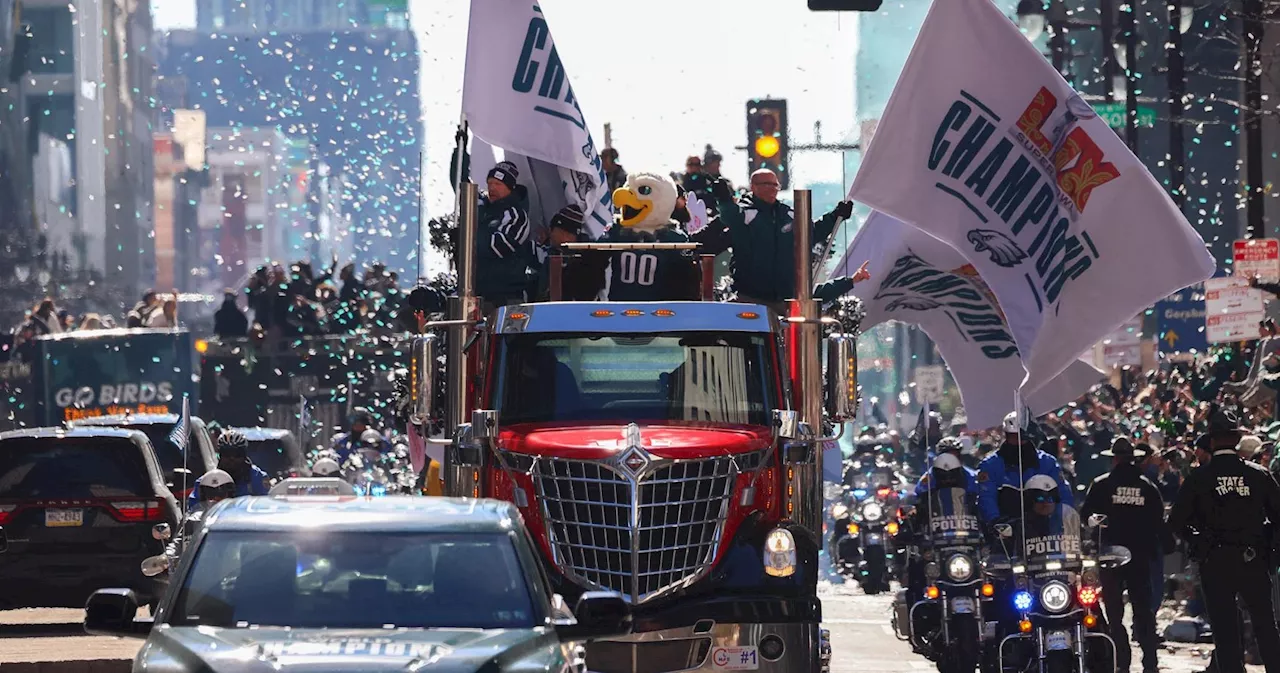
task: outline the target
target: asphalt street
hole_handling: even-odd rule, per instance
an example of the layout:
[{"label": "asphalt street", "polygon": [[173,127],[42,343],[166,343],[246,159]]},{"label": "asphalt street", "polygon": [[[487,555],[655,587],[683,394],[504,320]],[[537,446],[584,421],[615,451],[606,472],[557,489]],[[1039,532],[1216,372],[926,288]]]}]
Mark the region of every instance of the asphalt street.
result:
[{"label": "asphalt street", "polygon": [[[908,645],[896,639],[889,625],[891,595],[866,596],[855,585],[841,584],[836,577],[834,582],[824,581],[820,587],[826,626],[831,632],[833,652],[832,673],[897,673],[934,670],[933,664],[912,653]],[[21,662],[90,659],[132,659],[142,641],[85,636],[79,625],[84,612],[75,610],[13,610],[0,613],[0,665]],[[1161,669],[1172,673],[1193,673],[1205,669],[1209,646],[1172,644],[1161,655]],[[1249,668],[1261,672],[1261,666]]]}]

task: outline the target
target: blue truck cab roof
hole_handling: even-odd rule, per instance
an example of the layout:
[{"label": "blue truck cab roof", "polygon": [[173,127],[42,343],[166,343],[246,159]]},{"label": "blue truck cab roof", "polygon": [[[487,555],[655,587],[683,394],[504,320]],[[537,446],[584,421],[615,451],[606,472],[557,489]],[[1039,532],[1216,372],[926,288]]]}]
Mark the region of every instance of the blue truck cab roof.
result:
[{"label": "blue truck cab roof", "polygon": [[552,333],[575,332],[611,333],[680,332],[742,332],[767,333],[773,331],[774,321],[767,306],[756,304],[698,301],[672,302],[555,302],[514,305],[500,308],[496,318],[500,333]]}]

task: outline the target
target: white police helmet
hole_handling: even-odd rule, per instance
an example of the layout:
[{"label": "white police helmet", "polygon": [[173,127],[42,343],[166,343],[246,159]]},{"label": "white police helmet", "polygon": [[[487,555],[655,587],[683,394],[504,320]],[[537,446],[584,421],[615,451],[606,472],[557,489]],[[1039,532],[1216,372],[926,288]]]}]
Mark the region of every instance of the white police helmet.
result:
[{"label": "white police helmet", "polygon": [[336,460],[329,458],[323,458],[312,464],[311,472],[314,477],[335,477],[340,475],[340,467]]},{"label": "white police helmet", "polygon": [[1011,412],[1003,418],[1003,429],[1005,433],[1012,434],[1020,434],[1019,419],[1017,412]]},{"label": "white police helmet", "polygon": [[949,471],[959,469],[963,466],[958,457],[952,453],[941,453],[933,460],[933,469],[938,470]]}]

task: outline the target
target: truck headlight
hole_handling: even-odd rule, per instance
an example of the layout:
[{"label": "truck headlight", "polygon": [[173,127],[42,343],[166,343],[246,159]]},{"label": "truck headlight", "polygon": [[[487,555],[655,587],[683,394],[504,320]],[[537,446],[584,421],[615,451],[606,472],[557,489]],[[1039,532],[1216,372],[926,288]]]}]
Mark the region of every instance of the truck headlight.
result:
[{"label": "truck headlight", "polygon": [[1044,585],[1040,592],[1040,602],[1048,611],[1056,613],[1064,611],[1070,606],[1072,597],[1072,592],[1064,583],[1057,581],[1053,581]]},{"label": "truck headlight", "polygon": [[957,554],[950,557],[947,562],[947,574],[953,581],[962,582],[967,580],[973,575],[973,563],[968,557],[962,554]]},{"label": "truck headlight", "polygon": [[766,537],[763,554],[763,563],[767,574],[776,577],[789,577],[795,573],[796,557],[796,547],[793,535],[787,530],[783,528],[774,528]]},{"label": "truck headlight", "polygon": [[862,508],[861,513],[864,519],[873,522],[880,520],[884,515],[884,510],[879,504],[872,502],[868,502]]}]

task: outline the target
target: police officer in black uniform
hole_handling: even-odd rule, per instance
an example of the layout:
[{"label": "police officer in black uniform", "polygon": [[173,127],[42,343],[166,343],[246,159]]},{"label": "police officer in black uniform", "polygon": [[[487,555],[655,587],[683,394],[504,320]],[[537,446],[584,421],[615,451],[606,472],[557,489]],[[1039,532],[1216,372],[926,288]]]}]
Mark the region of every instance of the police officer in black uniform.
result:
[{"label": "police officer in black uniform", "polygon": [[1126,589],[1133,609],[1135,638],[1143,649],[1143,673],[1157,673],[1157,655],[1158,649],[1150,572],[1151,560],[1159,554],[1166,531],[1163,500],[1157,487],[1142,472],[1134,461],[1146,453],[1135,448],[1128,438],[1118,437],[1102,455],[1112,457],[1113,470],[1095,479],[1087,493],[1080,517],[1086,520],[1096,514],[1106,516],[1101,533],[1103,545],[1125,545],[1133,555],[1129,564],[1101,571],[1102,597],[1109,628],[1116,645],[1117,669],[1119,673],[1128,673],[1133,653],[1123,623],[1124,611],[1123,595]]},{"label": "police officer in black uniform", "polygon": [[1270,565],[1274,526],[1280,523],[1280,486],[1265,468],[1241,460],[1234,449],[1241,436],[1237,418],[1230,410],[1219,409],[1211,416],[1209,432],[1196,442],[1207,442],[1213,453],[1209,463],[1196,469],[1186,480],[1170,513],[1169,526],[1187,542],[1200,567],[1200,577],[1215,642],[1215,659],[1219,673],[1244,673],[1241,625],[1235,604],[1239,596],[1247,607],[1260,653],[1268,673],[1280,673],[1280,641],[1273,610]]}]

